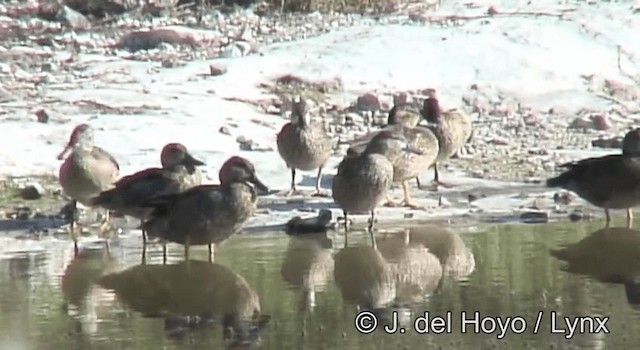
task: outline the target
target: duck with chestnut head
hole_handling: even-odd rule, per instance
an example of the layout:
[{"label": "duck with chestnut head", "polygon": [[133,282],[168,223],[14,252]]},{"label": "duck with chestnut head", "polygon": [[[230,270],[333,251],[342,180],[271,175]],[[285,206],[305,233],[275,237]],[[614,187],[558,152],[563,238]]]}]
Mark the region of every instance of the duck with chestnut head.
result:
[{"label": "duck with chestnut head", "polygon": [[[434,167],[434,177],[433,182],[437,191],[439,184],[448,188],[453,186],[441,181],[438,170],[438,164],[460,151],[467,142],[471,139],[473,130],[471,121],[468,115],[462,109],[456,108],[442,111],[434,89],[427,89],[427,98],[423,101],[423,109],[420,111],[423,117],[431,124],[429,127],[438,139],[439,147],[439,152]],[[419,188],[423,186],[418,183]]]},{"label": "duck with chestnut head", "polygon": [[591,204],[604,209],[606,218],[606,223],[608,227],[611,221],[609,211],[611,209],[627,209],[627,226],[631,228],[633,215],[631,208],[640,204],[640,128],[629,131],[624,137],[622,147],[622,154],[583,159],[579,161],[562,164],[560,167],[566,169],[563,173],[546,181],[547,187],[559,187],[573,192]]},{"label": "duck with chestnut head", "polygon": [[419,152],[411,147],[406,137],[401,133],[384,130],[375,135],[362,152],[346,156],[339,165],[337,173],[333,178],[332,195],[335,202],[343,211],[345,223],[345,231],[348,230],[348,213],[355,213],[370,212],[370,222],[368,227],[374,246],[375,242],[373,234],[373,229],[375,217],[375,209],[381,202],[387,198],[387,193],[394,177],[394,171],[393,160],[404,152]]},{"label": "duck with chestnut head", "polygon": [[213,245],[223,241],[241,229],[244,224],[255,212],[257,201],[257,194],[256,189],[266,193],[270,190],[258,179],[253,163],[244,158],[235,156],[228,159],[222,166],[219,173],[220,185],[201,185],[193,187],[181,193],[158,196],[147,201],[142,205],[153,208],[150,219],[142,225],[149,237],[156,237],[166,241],[185,245],[185,259],[188,259],[190,245],[209,245],[209,261],[213,261],[214,249]]},{"label": "duck with chestnut head", "polygon": [[[415,209],[427,209],[413,202],[409,189],[409,180],[417,178],[419,174],[427,170],[434,165],[439,149],[438,140],[433,132],[428,128],[417,125],[420,120],[420,112],[406,100],[406,96],[400,95],[394,96],[394,105],[389,113],[387,126],[381,130],[402,134],[408,141],[412,149],[420,152],[410,151],[401,152],[398,156],[390,157],[394,168],[393,182],[402,184],[404,200],[399,204],[388,198],[386,205],[391,206],[401,205]],[[377,131],[360,139],[354,141],[351,147],[347,150],[347,154],[352,155],[363,151],[370,139],[382,131]]]},{"label": "duck with chestnut head", "polygon": [[[184,145],[177,143],[169,143],[163,147],[160,155],[162,168],[149,168],[121,178],[116,184],[114,188],[102,192],[91,199],[91,204],[113,210],[143,221],[150,216],[152,209],[141,205],[146,201],[157,196],[182,192],[201,183],[201,174],[196,167],[205,165],[205,163],[193,157]],[[146,244],[146,234],[143,230],[143,244]]]},{"label": "duck with chestnut head", "polygon": [[[72,199],[72,209],[73,213],[70,228],[76,253],[78,252],[77,241],[75,231],[77,212],[77,202],[87,206],[92,206],[91,198],[103,191],[112,188],[119,175],[119,165],[113,156],[103,149],[94,145],[94,138],[93,131],[88,124],[81,124],[75,127],[64,150],[58,156],[58,160],[64,160],[59,170],[59,182],[65,194]],[[109,229],[109,211],[107,211],[100,229],[104,232]]]},{"label": "duck with chestnut head", "polygon": [[307,102],[298,95],[292,102],[291,119],[289,123],[285,124],[277,136],[277,145],[279,154],[286,164],[291,170],[291,185],[290,190],[286,192],[286,196],[299,193],[296,187],[295,180],[296,169],[304,171],[308,171],[318,169],[316,183],[316,196],[326,196],[320,189],[322,170],[331,153],[332,148],[331,141],[324,131],[312,125],[309,118],[308,107]]}]

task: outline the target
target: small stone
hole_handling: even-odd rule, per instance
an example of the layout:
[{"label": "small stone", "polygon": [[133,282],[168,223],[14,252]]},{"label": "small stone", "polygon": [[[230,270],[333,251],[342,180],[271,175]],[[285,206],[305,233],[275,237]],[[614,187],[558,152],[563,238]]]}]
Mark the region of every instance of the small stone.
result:
[{"label": "small stone", "polygon": [[38,183],[31,183],[29,184],[28,184],[22,189],[20,193],[22,198],[26,200],[36,200],[42,198],[42,197],[45,193],[45,191],[43,187]]},{"label": "small stone", "polygon": [[177,62],[174,58],[170,57],[166,58],[163,58],[161,62],[163,68],[172,68],[177,66]]},{"label": "small stone", "polygon": [[592,121],[581,117],[577,117],[569,124],[569,128],[578,129],[588,129],[592,127],[593,125]]},{"label": "small stone", "polygon": [[83,15],[67,6],[62,6],[59,11],[57,15],[58,20],[74,29],[89,29],[91,26],[91,24],[87,18]]},{"label": "small stone", "polygon": [[236,140],[238,143],[241,150],[252,151],[250,150],[253,150],[252,144],[253,146],[253,142],[251,139],[247,139],[247,138],[243,136],[239,136]]},{"label": "small stone", "polygon": [[41,110],[36,111],[35,116],[36,114],[37,120],[38,122],[42,123],[46,123],[49,121],[49,117],[45,110],[43,109],[39,109]]},{"label": "small stone", "polygon": [[498,10],[493,6],[490,6],[487,11],[487,14],[490,15],[494,15],[498,14]]},{"label": "small stone", "polygon": [[574,199],[574,196],[569,192],[564,191],[566,192],[559,192],[555,193],[553,197],[554,203],[562,204],[567,205],[571,203]]},{"label": "small stone", "polygon": [[623,138],[621,137],[615,137],[611,138],[605,139],[604,138],[593,140],[591,143],[592,147],[609,148],[618,149],[622,148],[622,144]]},{"label": "small stone", "polygon": [[548,214],[547,212],[539,211],[528,211],[530,212],[525,212],[520,215],[520,220],[524,223],[547,223],[549,220]]},{"label": "small stone", "polygon": [[231,135],[230,131],[229,130],[226,126],[221,126],[219,130],[219,133],[226,135]]},{"label": "small stone", "polygon": [[211,64],[209,67],[211,76],[218,76],[226,73],[227,72],[227,68],[222,66],[214,65],[216,64]]},{"label": "small stone", "polygon": [[603,115],[599,114],[599,115],[592,116],[593,126],[596,130],[603,131],[608,130],[612,127],[612,123],[611,123],[609,118],[605,115]]},{"label": "small stone", "polygon": [[357,98],[356,104],[356,109],[360,111],[376,111],[380,110],[381,106],[380,102],[377,96],[372,93],[367,93]]}]

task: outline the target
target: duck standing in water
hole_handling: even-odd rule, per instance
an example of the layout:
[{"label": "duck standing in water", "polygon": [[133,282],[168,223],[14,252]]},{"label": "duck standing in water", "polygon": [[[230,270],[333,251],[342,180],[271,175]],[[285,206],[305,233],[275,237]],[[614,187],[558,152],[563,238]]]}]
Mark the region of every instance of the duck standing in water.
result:
[{"label": "duck standing in water", "polygon": [[[141,205],[156,196],[179,193],[201,184],[201,175],[196,166],[201,166],[206,164],[195,158],[190,154],[185,146],[179,143],[169,143],[163,147],[160,157],[162,168],[149,168],[120,179],[113,188],[103,192],[91,199],[92,205],[100,206],[145,221],[151,213],[152,209]],[[143,229],[142,235],[143,239],[143,258],[147,240],[146,233]]]},{"label": "duck standing in water", "polygon": [[640,204],[640,127],[628,132],[623,139],[622,154],[591,158],[559,165],[567,170],[558,176],[547,180],[546,185],[551,188],[558,187],[574,192],[579,196],[593,205],[604,209],[606,218],[606,227],[611,223],[609,209],[627,209],[627,226],[631,228],[633,215],[631,208]]},{"label": "duck standing in water", "polygon": [[[411,106],[406,100],[406,94],[394,95],[394,105],[388,114],[388,125],[383,130],[403,134],[410,144],[412,151],[404,151],[394,156],[389,157],[392,161],[394,172],[393,182],[400,182],[402,186],[404,199],[401,205],[415,209],[425,209],[425,207],[414,203],[411,198],[409,188],[409,181],[428,169],[435,163],[439,150],[438,140],[434,134],[429,128],[418,126],[421,117],[419,111]],[[382,131],[376,131],[355,142],[347,151],[348,156],[362,152],[371,138],[375,136]],[[386,205],[391,206],[398,206],[393,200],[389,199]]]},{"label": "duck standing in water", "polygon": [[408,141],[402,133],[392,132],[388,130],[383,130],[375,135],[367,145],[363,152],[346,156],[339,165],[337,173],[333,178],[332,195],[335,202],[343,211],[345,223],[345,240],[347,235],[348,225],[348,213],[355,213],[370,212],[370,220],[368,228],[370,232],[372,242],[375,246],[373,231],[375,216],[375,209],[386,197],[394,176],[394,170],[392,159],[404,150],[415,151],[408,145]]},{"label": "duck standing in water", "polygon": [[332,147],[331,141],[324,132],[320,129],[311,125],[309,117],[307,103],[303,100],[298,95],[292,104],[291,118],[291,122],[285,124],[277,136],[277,145],[279,154],[291,170],[291,185],[290,190],[286,192],[287,196],[299,193],[295,184],[295,179],[296,169],[304,171],[309,171],[318,168],[316,183],[316,196],[325,196],[320,189],[322,170],[330,155]]},{"label": "duck standing in water", "polygon": [[257,178],[253,164],[246,159],[235,156],[230,158],[224,163],[219,172],[220,185],[199,185],[180,193],[160,196],[151,199],[143,204],[153,209],[150,219],[143,224],[143,228],[147,233],[149,237],[157,237],[166,241],[185,245],[185,259],[189,260],[189,245],[209,245],[209,260],[213,261],[214,248],[213,244],[221,242],[239,230],[248,218],[252,216],[256,208],[257,194],[252,184],[260,191],[268,192],[268,188]]},{"label": "duck standing in water", "polygon": [[[77,255],[78,250],[75,229],[77,214],[77,201],[87,206],[91,206],[91,198],[103,191],[113,187],[119,175],[119,165],[111,154],[99,147],[94,145],[94,138],[92,128],[87,124],[81,124],[75,127],[64,150],[59,154],[57,158],[64,161],[59,170],[59,182],[65,194],[72,198],[72,219],[70,227],[71,235],[74,241],[74,248]],[[104,232],[108,230],[109,226],[109,211],[107,211],[100,229]]]},{"label": "duck standing in water", "polygon": [[[430,128],[436,136],[439,142],[439,150],[436,162],[434,164],[434,177],[433,182],[437,191],[439,184],[449,188],[453,186],[440,181],[438,169],[438,163],[442,162],[461,150],[465,143],[469,141],[472,136],[472,124],[470,118],[463,110],[456,108],[443,111],[441,110],[438,99],[436,98],[434,89],[427,89],[427,97],[423,103],[423,108],[420,112],[425,119],[432,124]],[[418,181],[418,188],[422,187]]]}]

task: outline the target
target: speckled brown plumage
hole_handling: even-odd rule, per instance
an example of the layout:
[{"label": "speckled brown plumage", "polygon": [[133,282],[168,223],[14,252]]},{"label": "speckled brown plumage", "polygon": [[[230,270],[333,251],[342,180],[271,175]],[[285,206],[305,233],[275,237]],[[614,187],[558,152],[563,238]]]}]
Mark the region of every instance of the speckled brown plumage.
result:
[{"label": "speckled brown plumage", "polygon": [[472,124],[470,118],[463,110],[455,108],[444,111],[441,110],[439,103],[434,91],[430,91],[429,95],[424,101],[423,108],[420,112],[426,120],[433,124],[429,126],[438,139],[439,147],[438,157],[434,165],[434,181],[436,184],[441,183],[438,171],[438,163],[447,159],[460,150],[464,145],[472,136]]},{"label": "speckled brown plumage", "polygon": [[631,226],[632,217],[631,208],[640,204],[640,128],[631,131],[626,134],[623,143],[622,154],[593,158],[588,158],[575,162],[563,164],[559,166],[568,170],[556,177],[548,179],[546,183],[547,187],[560,187],[574,192],[582,198],[593,205],[604,209],[608,226],[610,222],[609,209],[627,209],[627,225]]},{"label": "speckled brown plumage", "polygon": [[[419,151],[420,153],[395,150],[396,153],[388,153],[384,155],[393,163],[394,171],[393,181],[402,184],[403,192],[403,205],[417,209],[423,209],[425,208],[414,203],[411,198],[409,188],[408,181],[414,178],[431,167],[435,163],[439,150],[438,140],[434,134],[429,128],[417,126],[420,116],[419,111],[407,103],[394,105],[390,112],[388,119],[389,125],[384,128],[380,131],[373,132],[360,139],[354,141],[352,146],[348,149],[348,154],[353,154],[361,152],[375,135],[383,131],[388,131],[396,133],[402,133],[409,143],[412,148]],[[393,201],[389,201],[388,205],[397,205]]]},{"label": "speckled brown plumage", "polygon": [[345,157],[338,166],[338,170],[333,180],[332,195],[335,202],[344,212],[345,225],[348,225],[348,213],[371,212],[369,228],[372,240],[375,244],[372,231],[375,217],[375,208],[386,198],[388,190],[393,180],[393,164],[384,154],[394,153],[407,146],[407,141],[402,134],[382,131],[373,138],[362,153]]},{"label": "speckled brown plumage", "polygon": [[292,105],[291,118],[291,122],[285,124],[277,136],[277,145],[279,154],[291,170],[292,181],[290,190],[287,195],[297,193],[295,182],[295,173],[296,169],[306,171],[318,169],[316,185],[316,193],[320,194],[320,184],[322,173],[322,169],[329,157],[331,152],[331,141],[322,130],[310,124],[306,102],[301,99],[298,101],[294,101]]},{"label": "speckled brown plumage", "polygon": [[[77,253],[77,242],[74,230],[76,212],[77,214],[76,201],[86,205],[91,205],[90,198],[114,186],[119,174],[119,166],[113,156],[101,148],[94,145],[93,131],[88,124],[81,124],[75,127],[64,150],[58,156],[59,160],[65,159],[59,170],[59,182],[65,194],[72,198],[73,217],[71,224],[71,234],[74,240],[74,247]],[[105,231],[109,225],[109,211],[103,221],[102,230]]]}]

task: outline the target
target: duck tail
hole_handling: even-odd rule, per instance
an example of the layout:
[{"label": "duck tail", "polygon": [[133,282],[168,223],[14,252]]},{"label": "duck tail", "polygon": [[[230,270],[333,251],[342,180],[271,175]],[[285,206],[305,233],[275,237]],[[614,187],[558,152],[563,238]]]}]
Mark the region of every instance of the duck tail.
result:
[{"label": "duck tail", "polygon": [[570,180],[569,176],[565,173],[564,173],[560,175],[546,180],[546,186],[550,188],[566,187]]},{"label": "duck tail", "polygon": [[105,207],[112,203],[115,195],[115,191],[112,189],[113,190],[108,190],[104,191],[93,197],[89,199],[89,204],[92,206],[100,206]]}]

